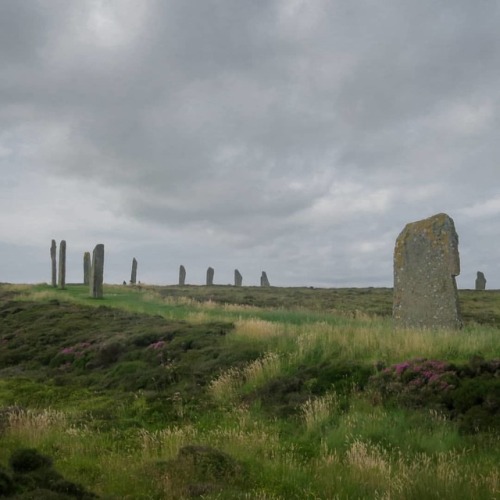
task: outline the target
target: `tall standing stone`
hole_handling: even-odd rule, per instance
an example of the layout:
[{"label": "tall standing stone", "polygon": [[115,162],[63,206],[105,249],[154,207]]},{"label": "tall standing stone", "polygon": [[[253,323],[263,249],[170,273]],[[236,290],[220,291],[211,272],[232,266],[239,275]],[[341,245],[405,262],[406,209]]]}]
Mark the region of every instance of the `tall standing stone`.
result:
[{"label": "tall standing stone", "polygon": [[235,286],[242,286],[242,276],[237,268],[236,270],[235,268],[234,275],[234,282]]},{"label": "tall standing stone", "polygon": [[59,248],[59,265],[58,280],[58,284],[61,289],[65,289],[66,281],[66,240],[61,240]]},{"label": "tall standing stone", "polygon": [[207,270],[206,279],[206,284],[207,286],[211,286],[213,285],[214,273],[214,269],[211,267],[210,266]]},{"label": "tall standing stone", "polygon": [[475,281],[475,289],[478,290],[485,290],[486,286],[486,279],[483,272],[479,271],[477,273],[477,277]]},{"label": "tall standing stone", "polygon": [[265,271],[262,271],[262,274],[260,280],[261,287],[269,287],[270,285],[267,275]]},{"label": "tall standing stone", "polygon": [[180,265],[179,272],[179,284],[180,286],[184,286],[185,284],[186,274],[186,270],[184,266],[182,265]]},{"label": "tall standing stone", "polygon": [[438,328],[459,329],[462,325],[455,276],[459,275],[460,269],[458,246],[458,239],[453,220],[447,215],[442,213],[420,221],[407,224],[396,240],[394,255],[394,291],[393,314],[395,325],[399,327]]},{"label": "tall standing stone", "polygon": [[135,285],[137,280],[137,261],[134,256],[132,263],[131,276],[130,283],[133,285]]},{"label": "tall standing stone", "polygon": [[90,288],[90,296],[94,298],[103,298],[103,279],[104,257],[104,244],[97,244],[93,251],[91,271]]},{"label": "tall standing stone", "polygon": [[51,258],[51,283],[53,287],[57,287],[57,259],[56,255],[57,249],[56,243],[54,239],[52,239],[51,244],[50,252]]},{"label": "tall standing stone", "polygon": [[90,284],[91,266],[91,259],[90,252],[84,252],[83,261],[84,286],[85,285],[89,286],[88,285]]}]

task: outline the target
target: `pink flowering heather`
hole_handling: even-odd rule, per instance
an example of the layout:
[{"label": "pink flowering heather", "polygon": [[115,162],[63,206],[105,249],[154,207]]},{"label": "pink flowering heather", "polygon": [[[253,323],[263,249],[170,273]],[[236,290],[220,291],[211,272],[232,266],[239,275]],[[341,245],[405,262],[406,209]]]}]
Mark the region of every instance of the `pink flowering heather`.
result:
[{"label": "pink flowering heather", "polygon": [[161,340],[159,341],[158,341],[149,345],[148,348],[149,349],[157,350],[162,349],[165,345],[166,344],[165,341]]},{"label": "pink flowering heather", "polygon": [[77,343],[76,345],[63,348],[60,352],[62,354],[70,355],[71,354],[75,355],[76,357],[80,357],[91,347],[91,343],[87,342]]},{"label": "pink flowering heather", "polygon": [[442,361],[419,358],[396,363],[380,372],[372,378],[373,385],[378,388],[385,397],[393,396],[404,399],[414,406],[419,406],[423,405],[425,400],[433,398],[456,387],[457,379],[456,369],[451,365]]},{"label": "pink flowering heather", "polygon": [[[392,367],[398,375],[401,375],[406,369],[410,367],[410,363],[406,361],[395,365]],[[389,369],[388,368],[389,372],[391,371],[390,367]]]}]

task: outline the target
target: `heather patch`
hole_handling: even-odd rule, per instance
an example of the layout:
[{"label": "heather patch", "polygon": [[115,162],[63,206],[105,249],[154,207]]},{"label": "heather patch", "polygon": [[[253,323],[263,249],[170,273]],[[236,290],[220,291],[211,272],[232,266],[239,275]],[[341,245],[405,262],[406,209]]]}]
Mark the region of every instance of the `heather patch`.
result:
[{"label": "heather patch", "polygon": [[437,410],[458,421],[461,431],[472,432],[500,429],[500,359],[488,360],[475,356],[466,364],[455,364],[440,360],[418,358],[397,363],[382,369],[375,375],[370,378],[369,387],[384,404],[400,404],[409,408],[429,408]]}]

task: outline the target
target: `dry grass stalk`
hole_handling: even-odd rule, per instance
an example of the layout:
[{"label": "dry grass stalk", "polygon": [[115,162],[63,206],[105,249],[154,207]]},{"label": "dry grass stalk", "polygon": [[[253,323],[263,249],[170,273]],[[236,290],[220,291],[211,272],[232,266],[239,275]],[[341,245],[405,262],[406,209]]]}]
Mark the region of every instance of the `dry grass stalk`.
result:
[{"label": "dry grass stalk", "polygon": [[142,453],[144,458],[173,458],[178,452],[181,447],[191,442],[197,437],[198,433],[196,429],[190,425],[181,427],[175,426],[155,431],[148,431],[145,429],[140,429],[138,432]]},{"label": "dry grass stalk", "polygon": [[326,422],[335,411],[338,406],[338,396],[334,391],[317,398],[313,398],[309,399],[301,406],[300,411],[303,419],[308,430],[311,430]]},{"label": "dry grass stalk", "polygon": [[30,443],[30,445],[34,445],[43,439],[47,433],[55,429],[61,430],[65,428],[67,423],[66,415],[62,412],[50,409],[38,411],[29,409],[25,410],[18,410],[11,412],[8,416],[8,433],[22,439]]},{"label": "dry grass stalk", "polygon": [[269,352],[262,357],[248,364],[242,371],[244,379],[249,383],[257,385],[278,375],[281,373],[281,358],[277,353]]},{"label": "dry grass stalk", "polygon": [[256,318],[251,318],[249,319],[240,319],[236,321],[234,334],[244,337],[259,340],[264,340],[284,334],[284,325],[281,323],[271,322]]},{"label": "dry grass stalk", "polygon": [[221,402],[230,401],[233,399],[242,383],[242,375],[239,369],[232,367],[222,373],[216,378],[209,383],[208,390],[214,399]]}]

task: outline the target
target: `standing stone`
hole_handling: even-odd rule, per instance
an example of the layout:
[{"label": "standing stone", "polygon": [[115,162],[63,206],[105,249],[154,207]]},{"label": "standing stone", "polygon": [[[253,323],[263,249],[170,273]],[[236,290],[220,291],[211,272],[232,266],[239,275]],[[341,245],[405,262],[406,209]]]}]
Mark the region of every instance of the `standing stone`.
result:
[{"label": "standing stone", "polygon": [[185,285],[186,273],[185,267],[182,265],[180,265],[179,272],[179,284],[180,286],[184,286]]},{"label": "standing stone", "polygon": [[478,271],[477,273],[477,277],[475,281],[475,289],[478,290],[485,290],[486,284],[486,279],[483,272]]},{"label": "standing stone", "polygon": [[57,287],[57,261],[56,253],[57,249],[55,240],[53,239],[52,238],[50,251],[51,259],[51,283],[53,287]]},{"label": "standing stone", "polygon": [[267,275],[265,271],[262,271],[262,274],[260,280],[261,287],[269,287],[270,285]]},{"label": "standing stone", "polygon": [[207,270],[206,279],[206,284],[207,286],[211,286],[213,285],[214,273],[214,269],[211,267],[210,266]]},{"label": "standing stone", "polygon": [[131,276],[130,283],[133,285],[135,285],[137,280],[137,261],[134,256],[132,263]]},{"label": "standing stone", "polygon": [[235,269],[234,274],[234,282],[235,286],[242,286],[242,276],[238,270],[239,269]]},{"label": "standing stone", "polygon": [[59,265],[58,284],[61,289],[65,289],[66,279],[66,241],[62,240],[60,243],[59,252]]},{"label": "standing stone", "polygon": [[462,325],[455,276],[460,274],[460,264],[458,248],[458,238],[453,221],[448,215],[441,213],[427,219],[407,224],[396,240],[394,255],[394,291],[393,316],[396,327],[440,328],[459,329]]},{"label": "standing stone", "polygon": [[103,279],[104,257],[104,244],[97,244],[93,251],[91,271],[90,288],[90,296],[94,298],[103,298]]},{"label": "standing stone", "polygon": [[90,252],[85,252],[83,258],[84,283],[84,285],[88,285],[90,284],[91,264],[91,259]]}]

